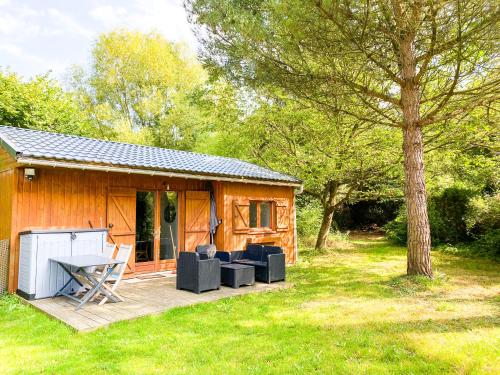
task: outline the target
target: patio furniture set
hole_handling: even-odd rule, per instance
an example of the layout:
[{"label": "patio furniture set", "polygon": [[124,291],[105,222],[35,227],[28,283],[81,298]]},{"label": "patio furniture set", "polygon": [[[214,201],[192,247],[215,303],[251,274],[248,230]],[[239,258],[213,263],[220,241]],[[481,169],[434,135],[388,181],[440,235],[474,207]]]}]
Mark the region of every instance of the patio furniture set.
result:
[{"label": "patio furniture set", "polygon": [[[177,271],[176,288],[199,293],[204,291],[220,289],[221,284],[236,288],[245,285],[252,285],[257,281],[268,283],[285,280],[285,255],[281,247],[249,244],[246,251],[235,251],[231,252],[217,251],[214,245],[202,245],[197,247],[195,252],[180,252],[177,264]],[[123,276],[127,262],[132,251],[132,245],[120,245],[117,254],[113,257],[116,245],[106,244],[102,255],[82,255],[49,258],[61,267],[69,277],[67,281],[57,292],[54,297],[61,295],[77,302],[76,311],[86,304],[102,295],[99,305],[103,304],[107,301],[118,302],[123,300],[116,290]],[[80,287],[76,293],[67,290],[75,283]]]},{"label": "patio furniture set", "polygon": [[285,280],[285,256],[282,247],[253,244],[249,244],[246,251],[234,251],[230,252],[216,251],[215,245],[204,245],[196,247],[196,252],[181,252],[177,264],[177,289],[187,290],[197,293],[209,290],[220,289],[221,284],[227,285],[233,288],[238,288],[243,285],[253,285],[256,281],[268,283]]}]

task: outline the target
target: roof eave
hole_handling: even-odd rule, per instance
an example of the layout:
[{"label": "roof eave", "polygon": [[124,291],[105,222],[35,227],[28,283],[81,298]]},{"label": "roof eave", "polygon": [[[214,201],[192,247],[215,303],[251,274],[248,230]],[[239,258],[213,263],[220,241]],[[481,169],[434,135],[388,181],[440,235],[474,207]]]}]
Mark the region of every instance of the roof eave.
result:
[{"label": "roof eave", "polygon": [[1,137],[0,138],[0,147],[3,147],[12,157],[17,158],[17,157],[19,154],[16,150],[13,144],[4,136],[3,136]]},{"label": "roof eave", "polygon": [[204,180],[208,181],[212,180],[232,182],[247,183],[280,186],[287,186],[302,189],[302,183],[300,182],[273,180],[256,179],[241,177],[233,177],[221,175],[217,175],[193,173],[188,173],[176,171],[138,168],[133,168],[122,166],[84,163],[76,161],[64,161],[32,157],[25,157],[19,154],[16,159],[19,164],[23,165],[47,167],[54,167],[74,169],[99,171],[104,172],[112,172],[132,174],[139,174],[155,176],[173,177],[178,178]]}]

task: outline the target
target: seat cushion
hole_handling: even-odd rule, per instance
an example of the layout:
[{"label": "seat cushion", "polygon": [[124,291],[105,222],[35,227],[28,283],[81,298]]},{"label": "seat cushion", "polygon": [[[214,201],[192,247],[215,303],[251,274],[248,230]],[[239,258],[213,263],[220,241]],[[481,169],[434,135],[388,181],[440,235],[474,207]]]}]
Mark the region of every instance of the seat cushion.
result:
[{"label": "seat cushion", "polygon": [[264,246],[263,245],[255,244],[248,244],[247,247],[246,252],[245,250],[244,258],[249,259],[256,261],[262,261],[263,259],[263,250]]},{"label": "seat cushion", "polygon": [[246,259],[240,259],[242,260],[238,260],[234,261],[234,263],[246,265],[250,265],[256,267],[267,267],[267,263],[265,262],[258,261]]},{"label": "seat cushion", "polygon": [[198,245],[196,248],[196,252],[201,255],[200,256],[200,258],[202,254],[205,254],[206,255],[208,259],[213,259],[217,251],[216,246],[213,244],[209,244],[211,245]]}]

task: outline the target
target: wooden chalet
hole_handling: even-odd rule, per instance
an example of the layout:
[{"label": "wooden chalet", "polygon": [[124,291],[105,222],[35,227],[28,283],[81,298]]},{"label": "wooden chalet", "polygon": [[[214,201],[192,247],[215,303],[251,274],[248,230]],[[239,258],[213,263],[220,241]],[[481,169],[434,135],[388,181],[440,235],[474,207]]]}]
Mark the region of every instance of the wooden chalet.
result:
[{"label": "wooden chalet", "polygon": [[19,234],[27,230],[108,228],[108,242],[134,244],[134,250],[128,262],[127,275],[174,269],[178,251],[193,251],[198,244],[215,243],[218,249],[229,251],[244,249],[249,242],[283,246],[288,263],[296,261],[295,206],[295,192],[301,188],[301,181],[293,177],[236,159],[72,136],[5,126],[0,126],[0,241],[7,245],[3,260],[7,274],[7,287],[10,292],[16,292],[19,268]]}]

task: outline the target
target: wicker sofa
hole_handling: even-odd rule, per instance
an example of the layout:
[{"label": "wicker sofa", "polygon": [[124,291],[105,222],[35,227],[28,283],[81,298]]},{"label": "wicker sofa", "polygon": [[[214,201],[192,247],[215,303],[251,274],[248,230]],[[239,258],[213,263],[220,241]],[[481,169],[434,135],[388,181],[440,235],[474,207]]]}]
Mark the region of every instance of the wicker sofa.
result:
[{"label": "wicker sofa", "polygon": [[282,248],[277,246],[270,246],[254,244],[248,244],[246,251],[237,251],[227,252],[217,251],[215,257],[219,259],[223,263],[235,263],[254,266],[255,268],[255,280],[268,283],[285,280],[286,276],[285,255]]}]

